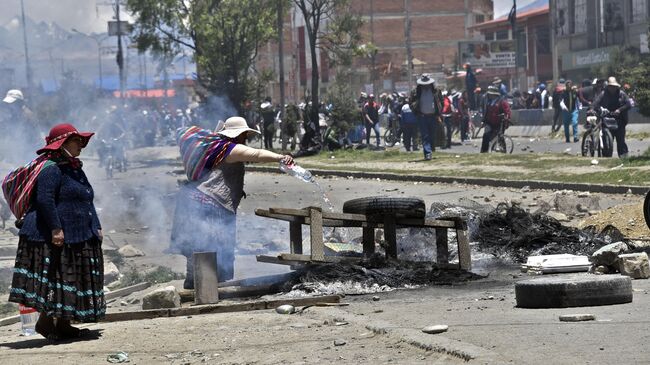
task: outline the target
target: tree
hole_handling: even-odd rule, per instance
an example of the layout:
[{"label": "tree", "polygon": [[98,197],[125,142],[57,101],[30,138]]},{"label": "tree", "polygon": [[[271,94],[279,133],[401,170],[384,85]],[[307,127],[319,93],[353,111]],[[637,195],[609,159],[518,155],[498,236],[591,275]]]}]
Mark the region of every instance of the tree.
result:
[{"label": "tree", "polygon": [[176,54],[183,48],[192,49],[197,67],[197,78],[199,83],[210,92],[219,95],[225,95],[240,112],[242,103],[252,92],[252,79],[250,69],[259,47],[275,35],[276,2],[288,0],[127,0],[127,7],[135,19],[135,32],[133,37],[141,51],[148,50],[165,54]]},{"label": "tree", "polygon": [[631,89],[625,91],[633,98],[641,115],[650,116],[650,54],[641,54],[637,48],[631,47],[626,47],[613,52],[610,63],[592,70],[594,75],[601,75],[605,78],[609,76],[615,76],[620,84],[629,84]]},{"label": "tree", "polygon": [[349,0],[293,0],[294,4],[303,16],[311,54],[311,99],[312,105],[310,119],[318,121],[319,89],[320,74],[319,74],[318,49],[325,52],[332,65],[343,65],[351,63],[357,45],[361,38],[359,31],[362,21],[359,15],[353,13],[349,5]]}]

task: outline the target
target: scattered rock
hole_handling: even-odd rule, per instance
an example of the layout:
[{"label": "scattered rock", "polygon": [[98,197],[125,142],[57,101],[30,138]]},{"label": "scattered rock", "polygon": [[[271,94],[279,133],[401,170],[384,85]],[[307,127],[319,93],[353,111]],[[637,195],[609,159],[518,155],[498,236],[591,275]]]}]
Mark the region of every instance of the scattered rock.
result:
[{"label": "scattered rock", "polygon": [[581,198],[586,197],[587,197],[591,196],[590,192],[580,192],[576,195]]},{"label": "scattered rock", "polygon": [[619,255],[628,250],[628,246],[623,242],[616,242],[602,247],[591,255],[590,260],[595,266],[614,266],[616,263]]},{"label": "scattered rock", "polygon": [[145,253],[141,250],[129,244],[122,247],[118,250],[118,253],[123,257],[136,257],[145,256]]},{"label": "scattered rock", "polygon": [[379,301],[380,299],[380,297],[378,296],[373,296],[372,299],[374,301]]},{"label": "scattered rock", "polygon": [[585,206],[581,203],[578,203],[576,207],[577,211],[581,213],[586,213],[590,211],[589,209],[590,208]]},{"label": "scattered rock", "polygon": [[561,213],[556,211],[549,211],[547,214],[546,212],[547,216],[548,216],[561,222],[568,222],[569,220],[566,214]]},{"label": "scattered rock", "polygon": [[119,270],[115,264],[113,262],[104,260],[104,281],[105,285],[107,285],[113,282],[118,279],[120,274]]},{"label": "scattered rock", "polygon": [[618,255],[619,272],[623,275],[629,276],[634,279],[645,279],[650,278],[650,264],[647,253],[642,252],[640,253],[622,254]]},{"label": "scattered rock", "polygon": [[436,334],[445,332],[449,329],[447,325],[433,325],[431,326],[423,327],[422,332],[429,334]]},{"label": "scattered rock", "polygon": [[173,286],[169,286],[152,291],[143,297],[142,309],[150,309],[171,308],[175,308],[180,307],[180,296],[175,287]]},{"label": "scattered rock", "polygon": [[339,339],[335,339],[334,342],[334,346],[342,346],[346,345],[347,342],[345,340]]},{"label": "scattered rock", "polygon": [[601,275],[610,273],[608,267],[600,265],[601,266],[598,266],[593,270],[594,274]]},{"label": "scattered rock", "polygon": [[569,314],[565,315],[561,315],[559,316],[559,320],[563,322],[571,322],[590,321],[595,320],[595,315],[591,314]]},{"label": "scattered rock", "polygon": [[520,191],[523,193],[530,192],[531,190],[532,189],[528,186],[523,186],[525,187],[522,187]]}]

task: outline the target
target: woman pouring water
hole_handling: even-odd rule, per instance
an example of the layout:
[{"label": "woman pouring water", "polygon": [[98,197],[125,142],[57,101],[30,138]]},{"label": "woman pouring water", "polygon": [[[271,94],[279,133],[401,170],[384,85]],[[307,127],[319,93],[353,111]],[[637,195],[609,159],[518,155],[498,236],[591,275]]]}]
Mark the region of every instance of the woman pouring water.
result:
[{"label": "woman pouring water", "polygon": [[186,174],[190,181],[178,193],[171,238],[171,251],[187,256],[187,271],[184,289],[192,289],[194,285],[192,254],[196,252],[217,252],[218,281],[232,280],[234,273],[234,251],[236,243],[236,212],[241,199],[245,197],[244,184],[245,162],[280,162],[287,165],[293,164],[293,158],[289,155],[281,155],[266,150],[253,148],[246,146],[247,138],[252,134],[259,134],[258,130],[250,129],[242,117],[232,117],[227,119],[216,133],[196,127],[182,128],[178,131],[178,143]]}]

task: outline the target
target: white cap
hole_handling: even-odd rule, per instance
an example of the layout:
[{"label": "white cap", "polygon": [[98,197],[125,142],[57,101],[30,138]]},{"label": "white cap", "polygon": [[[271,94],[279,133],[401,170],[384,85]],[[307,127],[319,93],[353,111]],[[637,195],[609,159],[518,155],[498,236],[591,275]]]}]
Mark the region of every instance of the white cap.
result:
[{"label": "white cap", "polygon": [[20,90],[14,89],[7,91],[6,97],[3,100],[3,102],[11,104],[18,100],[24,100],[24,98],[23,94]]}]

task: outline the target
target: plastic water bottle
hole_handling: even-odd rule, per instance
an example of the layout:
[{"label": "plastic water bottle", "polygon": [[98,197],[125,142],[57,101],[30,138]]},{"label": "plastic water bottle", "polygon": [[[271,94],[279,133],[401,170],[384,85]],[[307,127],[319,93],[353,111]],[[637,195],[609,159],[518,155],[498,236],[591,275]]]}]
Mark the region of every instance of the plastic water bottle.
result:
[{"label": "plastic water bottle", "polygon": [[19,304],[19,311],[20,315],[22,332],[23,336],[30,336],[36,334],[35,327],[39,317],[39,314],[36,309]]},{"label": "plastic water bottle", "polygon": [[315,182],[312,175],[311,172],[305,169],[294,163],[289,165],[283,164],[285,163],[280,162],[280,170],[305,182],[311,183]]}]

